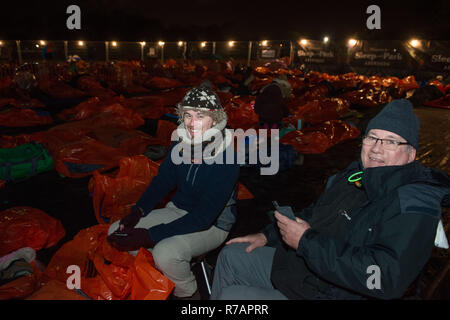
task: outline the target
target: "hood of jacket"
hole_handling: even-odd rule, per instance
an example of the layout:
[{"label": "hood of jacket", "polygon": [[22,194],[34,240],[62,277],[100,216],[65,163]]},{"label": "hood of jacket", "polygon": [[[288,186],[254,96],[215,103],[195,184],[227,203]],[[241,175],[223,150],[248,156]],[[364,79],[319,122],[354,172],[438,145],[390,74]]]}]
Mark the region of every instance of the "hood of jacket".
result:
[{"label": "hood of jacket", "polygon": [[[212,159],[224,153],[227,148],[231,146],[233,139],[233,135],[229,129],[226,129],[226,120],[223,120],[204,132],[201,136],[197,136],[192,139],[190,135],[185,127],[184,123],[181,123],[176,130],[177,139],[179,140],[181,150],[202,150],[202,160]],[[192,151],[191,157],[195,154]]]}]

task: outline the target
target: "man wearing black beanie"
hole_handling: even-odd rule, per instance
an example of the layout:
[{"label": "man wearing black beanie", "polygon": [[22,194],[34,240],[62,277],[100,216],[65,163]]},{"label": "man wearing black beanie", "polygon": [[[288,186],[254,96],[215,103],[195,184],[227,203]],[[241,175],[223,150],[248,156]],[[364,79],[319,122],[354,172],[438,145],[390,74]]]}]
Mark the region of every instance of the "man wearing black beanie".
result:
[{"label": "man wearing black beanie", "polygon": [[415,158],[419,143],[420,124],[409,101],[401,99],[392,101],[375,117],[369,122],[362,143],[361,158],[330,178],[323,193],[315,203],[295,214],[296,218],[292,220],[275,210],[276,221],[258,233],[230,240],[219,255],[215,271],[211,299],[365,299],[369,298],[390,299],[400,299],[422,270],[429,258],[434,245],[448,248],[448,240],[442,238],[438,228],[441,215],[441,206],[450,206],[450,180],[447,174],[438,170],[423,167]]},{"label": "man wearing black beanie", "polygon": [[402,99],[393,101],[384,107],[380,113],[369,122],[363,140],[363,144],[361,154],[361,160],[364,168],[394,165],[403,165],[414,161],[419,144],[420,122],[416,115],[414,114],[412,105],[407,99]]}]

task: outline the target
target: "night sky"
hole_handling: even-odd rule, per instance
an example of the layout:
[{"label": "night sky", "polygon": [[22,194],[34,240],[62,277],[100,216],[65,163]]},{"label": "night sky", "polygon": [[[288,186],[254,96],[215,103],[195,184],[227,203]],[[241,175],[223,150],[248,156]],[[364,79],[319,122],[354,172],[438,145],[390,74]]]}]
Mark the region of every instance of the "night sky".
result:
[{"label": "night sky", "polygon": [[[89,40],[155,41],[159,40],[172,41],[185,40],[189,41],[202,40],[292,40],[300,38],[319,39],[326,35],[336,39],[343,39],[352,36],[362,39],[399,40],[415,37],[436,40],[450,40],[450,1],[446,0],[359,1],[299,0],[258,1],[242,0],[186,0],[182,1],[154,0],[141,1],[137,0],[122,1],[116,0],[66,1],[19,1],[7,0],[2,2],[0,16],[0,39],[16,40],[21,39],[76,40],[80,39]],[[81,9],[81,30],[68,30],[66,26],[67,15],[66,8],[72,4],[77,4]],[[370,4],[377,4],[381,10],[381,30],[367,30],[366,21],[369,16],[365,11]]]}]

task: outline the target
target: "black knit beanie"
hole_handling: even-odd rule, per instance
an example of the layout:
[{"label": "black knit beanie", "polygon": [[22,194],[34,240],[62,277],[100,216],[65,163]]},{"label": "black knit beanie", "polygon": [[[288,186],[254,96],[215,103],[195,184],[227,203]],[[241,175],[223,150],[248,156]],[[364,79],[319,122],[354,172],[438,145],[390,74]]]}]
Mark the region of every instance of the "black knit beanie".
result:
[{"label": "black knit beanie", "polygon": [[419,145],[420,125],[419,120],[413,111],[413,106],[409,100],[403,99],[394,100],[386,105],[374,118],[369,121],[365,134],[367,134],[372,129],[379,129],[389,131],[397,134],[404,138],[405,140],[417,150]]},{"label": "black knit beanie", "polygon": [[188,92],[180,103],[180,105],[187,109],[191,108],[205,110],[210,111],[214,111],[222,108],[220,100],[217,94],[213,90],[209,82],[205,81],[197,87],[193,88]]}]

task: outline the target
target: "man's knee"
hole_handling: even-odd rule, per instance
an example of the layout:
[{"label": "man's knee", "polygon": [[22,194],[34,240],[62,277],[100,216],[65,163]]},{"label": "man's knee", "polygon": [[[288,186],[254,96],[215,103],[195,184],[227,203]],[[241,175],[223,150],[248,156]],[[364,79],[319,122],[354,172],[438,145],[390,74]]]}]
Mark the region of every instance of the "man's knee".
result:
[{"label": "man's knee", "polygon": [[235,264],[239,265],[241,260],[243,259],[238,257],[247,254],[245,250],[249,243],[234,243],[225,246],[221,251],[219,255],[217,260],[216,267],[226,267],[224,268],[230,267],[234,269]]},{"label": "man's knee", "polygon": [[222,251],[221,249],[221,254],[223,254],[225,256],[233,256],[237,254],[241,254],[246,253],[245,249],[249,246],[249,243],[233,243],[223,247]]},{"label": "man's knee", "polygon": [[228,245],[224,246],[220,253],[219,257],[222,257],[222,259],[227,259],[232,258],[237,255],[240,255],[246,253],[245,249],[246,249],[249,244],[247,243],[233,243]]}]

